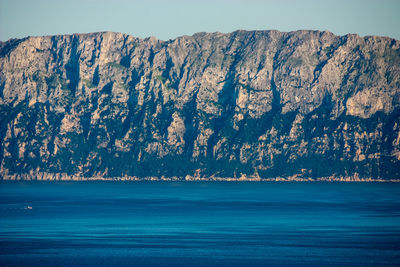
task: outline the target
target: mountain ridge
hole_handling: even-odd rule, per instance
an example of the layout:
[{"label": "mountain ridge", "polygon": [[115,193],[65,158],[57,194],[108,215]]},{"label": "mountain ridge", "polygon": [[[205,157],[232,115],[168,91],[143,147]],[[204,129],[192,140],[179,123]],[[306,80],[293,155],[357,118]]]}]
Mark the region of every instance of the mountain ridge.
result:
[{"label": "mountain ridge", "polygon": [[239,30],[231,33],[199,33],[165,41],[152,37],[143,39],[120,33],[107,32],[22,38],[0,43],[0,140],[0,176],[4,179],[47,173],[51,177],[171,177],[260,177],[264,179],[275,177],[301,177],[313,179],[320,177],[359,177],[363,179],[391,179],[400,177],[400,124],[399,120],[400,94],[400,41],[387,37],[349,35],[337,36],[330,32],[301,30],[286,33],[277,31],[249,31]]},{"label": "mountain ridge", "polygon": [[231,32],[219,32],[221,31],[209,32],[204,31],[202,32],[196,32],[191,35],[189,34],[185,34],[178,36],[174,38],[166,39],[160,39],[156,36],[152,35],[143,37],[135,37],[134,35],[122,32],[112,31],[107,30],[103,31],[93,32],[79,32],[64,34],[40,35],[30,35],[25,37],[19,38],[11,38],[7,40],[1,41],[0,39],[0,43],[5,43],[9,42],[13,40],[24,40],[30,38],[44,38],[58,36],[63,36],[65,37],[77,35],[78,36],[83,36],[103,34],[109,33],[112,34],[120,34],[126,36],[131,36],[138,39],[143,40],[151,38],[154,38],[160,41],[165,42],[172,41],[184,37],[192,37],[196,35],[207,34],[219,34],[226,35],[238,32],[245,32],[249,33],[257,32],[264,33],[271,32],[275,32],[285,34],[294,34],[300,32],[304,32],[325,33],[339,37],[353,36],[361,38],[369,38],[373,37],[394,40],[398,41],[399,39],[392,37],[384,35],[361,35],[357,33],[347,33],[343,35],[338,35],[328,30],[317,30],[303,29],[288,31],[282,31],[274,29],[262,30],[254,30],[238,29]]}]

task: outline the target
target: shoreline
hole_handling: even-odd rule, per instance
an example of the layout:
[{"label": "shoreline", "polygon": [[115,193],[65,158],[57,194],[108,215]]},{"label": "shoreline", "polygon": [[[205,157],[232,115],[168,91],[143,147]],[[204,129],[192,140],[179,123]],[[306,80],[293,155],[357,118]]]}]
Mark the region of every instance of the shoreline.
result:
[{"label": "shoreline", "polygon": [[74,181],[81,181],[85,182],[96,181],[156,181],[163,182],[167,181],[176,182],[198,182],[196,181],[203,182],[400,182],[400,179],[362,178],[358,177],[358,175],[350,176],[333,176],[316,178],[304,177],[297,175],[286,177],[266,178],[262,178],[258,176],[252,176],[248,177],[243,175],[239,178],[231,177],[217,177],[213,176],[207,177],[199,177],[187,175],[184,177],[137,177],[133,176],[113,177],[105,177],[101,176],[85,177],[78,175],[68,175],[64,173],[39,173],[35,174],[22,174],[6,175],[0,176],[0,181],[67,181],[65,182]]}]

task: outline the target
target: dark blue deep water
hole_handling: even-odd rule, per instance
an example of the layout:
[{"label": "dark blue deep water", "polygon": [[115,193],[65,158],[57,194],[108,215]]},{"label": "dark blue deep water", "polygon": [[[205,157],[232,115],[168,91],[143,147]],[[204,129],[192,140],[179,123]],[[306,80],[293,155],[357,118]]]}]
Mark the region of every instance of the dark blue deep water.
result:
[{"label": "dark blue deep water", "polygon": [[400,183],[323,183],[223,182],[105,182],[0,182],[0,266],[205,266],[387,266],[400,265]]}]

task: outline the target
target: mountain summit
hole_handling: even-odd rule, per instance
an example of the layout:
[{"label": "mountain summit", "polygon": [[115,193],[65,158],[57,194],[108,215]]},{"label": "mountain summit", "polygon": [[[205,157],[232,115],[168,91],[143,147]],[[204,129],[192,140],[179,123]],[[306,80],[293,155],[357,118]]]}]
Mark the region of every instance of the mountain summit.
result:
[{"label": "mountain summit", "polygon": [[341,177],[387,179],[400,178],[400,41],[385,37],[349,35],[337,36],[329,32],[311,31],[280,32],[276,31],[237,31],[232,33],[199,33],[166,41],[158,40],[154,37],[143,39],[119,33],[108,32],[23,38],[0,43],[0,178],[5,179],[57,179],[105,177],[237,177],[256,177],[260,178],[291,177],[317,178],[322,177]]}]

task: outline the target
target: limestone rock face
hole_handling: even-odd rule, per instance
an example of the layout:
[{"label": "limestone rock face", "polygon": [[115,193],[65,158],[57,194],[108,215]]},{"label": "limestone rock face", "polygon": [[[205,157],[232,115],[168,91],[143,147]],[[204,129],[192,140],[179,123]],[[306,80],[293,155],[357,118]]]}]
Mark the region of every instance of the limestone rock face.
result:
[{"label": "limestone rock face", "polygon": [[154,38],[140,39],[125,34],[109,32],[25,38],[0,43],[0,177],[39,175],[48,179],[55,177],[121,177],[126,176],[147,177],[184,177],[188,175],[199,177],[237,177],[254,175],[261,178],[298,175],[314,177],[335,176],[352,176],[383,179],[400,178],[400,41],[384,37],[360,37],[356,35],[336,36],[330,32],[298,31],[286,33],[275,31],[237,31],[229,34],[215,33],[199,33],[166,41]]}]

